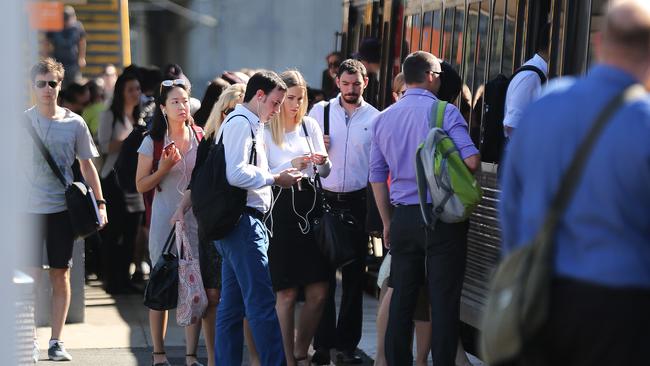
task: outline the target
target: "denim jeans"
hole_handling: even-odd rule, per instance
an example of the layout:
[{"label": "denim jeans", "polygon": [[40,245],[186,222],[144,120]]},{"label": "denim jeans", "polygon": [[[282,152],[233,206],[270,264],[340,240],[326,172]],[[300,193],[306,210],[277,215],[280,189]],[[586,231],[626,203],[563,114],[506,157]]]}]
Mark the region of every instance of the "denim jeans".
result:
[{"label": "denim jeans", "polygon": [[215,353],[216,365],[241,365],[243,344],[243,318],[246,317],[249,323],[262,366],[286,365],[280,328],[275,308],[275,297],[272,287],[268,265],[267,249],[269,241],[264,225],[260,220],[244,213],[235,229],[224,238],[215,242],[216,247],[223,258],[221,299],[218,306],[216,328]]}]

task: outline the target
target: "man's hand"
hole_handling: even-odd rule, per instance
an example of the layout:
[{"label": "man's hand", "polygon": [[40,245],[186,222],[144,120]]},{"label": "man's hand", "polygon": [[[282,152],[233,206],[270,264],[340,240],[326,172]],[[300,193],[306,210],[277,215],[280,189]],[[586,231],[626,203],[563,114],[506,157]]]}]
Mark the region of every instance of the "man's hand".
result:
[{"label": "man's hand", "polygon": [[100,225],[99,229],[101,229],[105,227],[107,225],[108,221],[106,208],[105,204],[100,204],[98,208],[99,213]]},{"label": "man's hand", "polygon": [[279,186],[283,188],[288,188],[297,182],[303,177],[301,172],[294,168],[290,168],[285,170],[274,176],[274,184]]},{"label": "man's hand", "polygon": [[330,136],[328,135],[324,135],[323,137],[324,143],[324,147],[325,145],[326,150],[329,150],[330,144]]},{"label": "man's hand", "polygon": [[84,57],[80,57],[78,60],[78,64],[81,68],[85,67],[87,63],[86,64],[86,59]]}]

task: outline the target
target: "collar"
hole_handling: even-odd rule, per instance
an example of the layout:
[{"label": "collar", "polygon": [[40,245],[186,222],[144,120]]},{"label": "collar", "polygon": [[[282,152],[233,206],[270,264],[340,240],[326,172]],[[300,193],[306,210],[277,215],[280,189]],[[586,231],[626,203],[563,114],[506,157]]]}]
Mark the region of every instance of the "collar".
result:
[{"label": "collar", "polygon": [[436,99],[438,98],[430,91],[422,88],[409,88],[404,92],[404,96],[408,95],[421,96],[427,96]]},{"label": "collar", "polygon": [[530,60],[525,63],[526,64],[534,66],[538,68],[546,75],[548,75],[548,64],[540,55],[536,53]]},{"label": "collar", "polygon": [[[260,118],[242,104],[237,104],[234,109],[231,113],[233,116],[239,114],[246,116],[250,123],[251,127],[256,128],[264,124],[258,119]],[[229,117],[226,117],[226,121],[227,119]]]},{"label": "collar", "polygon": [[601,64],[597,64],[592,68],[588,74],[591,78],[592,77],[605,80],[603,85],[617,85],[623,87],[630,85],[634,83],[640,82],[636,77],[628,72],[617,67],[611,65]]}]

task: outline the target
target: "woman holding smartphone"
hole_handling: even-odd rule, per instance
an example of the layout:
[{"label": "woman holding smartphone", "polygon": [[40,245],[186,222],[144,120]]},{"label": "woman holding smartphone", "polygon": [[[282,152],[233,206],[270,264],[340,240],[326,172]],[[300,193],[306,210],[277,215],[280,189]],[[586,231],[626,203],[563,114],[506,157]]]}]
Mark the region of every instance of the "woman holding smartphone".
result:
[{"label": "woman holding smartphone", "polygon": [[[314,119],[305,116],[307,107],[307,86],[301,74],[297,71],[290,70],[279,75],[288,87],[280,113],[273,118],[266,130],[264,140],[271,171],[275,173],[291,167],[302,170],[304,177],[297,185],[288,189],[274,188],[275,203],[272,216],[272,233],[268,253],[272,283],[277,296],[276,301],[276,309],[282,331],[284,348],[288,366],[301,365],[308,365],[307,352],[321,317],[328,291],[329,263],[315,243],[314,235],[309,221],[319,213],[320,201],[312,182],[309,178],[314,178],[314,165],[319,174],[324,177],[330,175],[331,163],[327,158],[322,132]],[[301,312],[296,338],[294,343],[294,311],[299,288],[304,288],[305,302]]]},{"label": "woman holding smartphone", "polygon": [[[162,81],[150,133],[143,141],[138,151],[139,155],[136,176],[136,186],[139,193],[155,189],[154,199],[153,199],[149,237],[149,250],[152,263],[156,263],[161,255],[166,240],[173,227],[170,221],[183,197],[184,192],[190,180],[195,163],[199,139],[193,127],[190,112],[188,87],[183,79]],[[168,317],[168,311],[149,310],[149,321],[154,347],[152,357],[154,366],[164,366],[169,365],[164,349],[164,340]],[[201,366],[197,360],[196,353],[200,329],[200,322],[186,327],[186,365]],[[196,220],[191,211],[184,215],[184,225],[190,244],[193,256],[198,259],[198,233]],[[154,150],[156,145],[160,146],[161,141],[163,147],[157,167],[154,167]]]}]

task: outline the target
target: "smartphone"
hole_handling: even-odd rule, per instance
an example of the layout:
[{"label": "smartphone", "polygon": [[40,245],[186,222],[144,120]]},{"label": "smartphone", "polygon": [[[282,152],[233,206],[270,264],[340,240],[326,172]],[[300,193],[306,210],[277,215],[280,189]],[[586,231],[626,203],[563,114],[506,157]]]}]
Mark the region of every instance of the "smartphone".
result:
[{"label": "smartphone", "polygon": [[169,151],[167,150],[174,146],[175,146],[175,145],[174,141],[169,142],[167,145],[166,144],[163,148],[164,151]]}]

